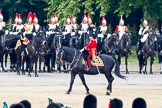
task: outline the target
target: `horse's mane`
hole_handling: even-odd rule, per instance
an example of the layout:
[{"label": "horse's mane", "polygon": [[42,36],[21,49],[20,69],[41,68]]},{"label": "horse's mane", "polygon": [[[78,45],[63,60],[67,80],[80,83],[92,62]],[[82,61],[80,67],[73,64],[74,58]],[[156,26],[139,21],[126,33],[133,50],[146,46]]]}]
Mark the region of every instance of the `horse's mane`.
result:
[{"label": "horse's mane", "polygon": [[61,48],[65,51],[63,52],[67,52],[65,53],[69,55],[74,55],[76,50],[72,48],[64,46]]},{"label": "horse's mane", "polygon": [[68,61],[72,61],[75,55],[76,56],[79,54],[76,52],[80,52],[75,50],[75,49],[64,46],[61,48],[63,50],[66,57],[67,62]]}]

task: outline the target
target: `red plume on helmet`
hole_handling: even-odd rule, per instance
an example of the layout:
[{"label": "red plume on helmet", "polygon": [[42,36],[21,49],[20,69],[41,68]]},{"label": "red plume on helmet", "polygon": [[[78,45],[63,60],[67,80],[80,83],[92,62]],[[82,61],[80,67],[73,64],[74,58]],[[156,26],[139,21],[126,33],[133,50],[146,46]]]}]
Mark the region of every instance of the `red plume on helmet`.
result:
[{"label": "red plume on helmet", "polygon": [[15,23],[18,22],[19,16],[19,15],[20,14],[16,13],[15,20],[14,19]]},{"label": "red plume on helmet", "polygon": [[87,17],[88,23],[92,23],[92,20],[90,14],[88,12]]},{"label": "red plume on helmet", "polygon": [[38,21],[36,13],[33,13],[33,17],[32,22],[33,23]]},{"label": "red plume on helmet", "polygon": [[4,20],[3,19],[2,10],[0,10],[0,19]]},{"label": "red plume on helmet", "polygon": [[75,23],[76,23],[76,17],[73,13],[71,16],[72,18],[72,22]]},{"label": "red plume on helmet", "polygon": [[70,21],[70,17],[69,13],[66,17],[66,24],[69,23],[70,23],[71,19]]},{"label": "red plume on helmet", "polygon": [[107,23],[105,17],[106,16],[102,16],[102,25]]},{"label": "red plume on helmet", "polygon": [[51,18],[54,17],[55,17],[55,13],[53,12],[52,11]]},{"label": "red plume on helmet", "polygon": [[55,20],[55,14],[56,13],[52,12],[50,22],[51,25],[52,21],[54,22]]},{"label": "red plume on helmet", "polygon": [[32,12],[29,12],[28,15],[28,19],[27,17],[28,21],[32,21],[33,17]]},{"label": "red plume on helmet", "polygon": [[18,14],[18,22],[22,23],[21,14]]},{"label": "red plume on helmet", "polygon": [[84,11],[84,16],[83,20],[86,20],[87,21],[86,11],[85,13]]}]

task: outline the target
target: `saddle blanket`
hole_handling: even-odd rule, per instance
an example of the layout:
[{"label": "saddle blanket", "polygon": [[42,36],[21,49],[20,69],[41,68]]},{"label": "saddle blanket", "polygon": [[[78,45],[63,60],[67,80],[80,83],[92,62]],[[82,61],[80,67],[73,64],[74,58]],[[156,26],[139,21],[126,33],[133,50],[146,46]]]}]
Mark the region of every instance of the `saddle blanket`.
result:
[{"label": "saddle blanket", "polygon": [[[102,60],[99,56],[97,56],[91,60],[92,67],[93,66],[104,66],[104,64]],[[83,57],[82,59],[82,64],[86,65],[87,63],[85,59]]]},{"label": "saddle blanket", "polygon": [[[27,45],[29,43],[29,39],[28,39],[25,37],[23,41],[23,44]],[[16,44],[15,50],[16,49],[21,45],[21,41],[19,39]]]}]

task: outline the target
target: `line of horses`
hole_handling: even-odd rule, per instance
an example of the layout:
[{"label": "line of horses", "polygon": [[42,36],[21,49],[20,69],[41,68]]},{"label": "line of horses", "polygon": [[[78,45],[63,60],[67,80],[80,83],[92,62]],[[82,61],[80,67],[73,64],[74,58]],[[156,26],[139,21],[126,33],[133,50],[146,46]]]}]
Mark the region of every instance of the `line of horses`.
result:
[{"label": "line of horses", "polygon": [[[21,33],[17,35],[2,35],[1,33],[0,42],[0,59],[2,70],[2,71],[6,71],[3,64],[3,57],[5,54],[5,67],[7,64],[7,59],[8,53],[10,56],[10,70],[13,71],[17,71],[18,74],[20,74],[20,71],[25,72],[24,66],[24,62],[28,62],[26,65],[26,71],[32,72],[33,70],[33,64],[35,64],[35,72],[37,72],[37,63],[39,57],[40,63],[39,61],[40,64],[43,60],[45,65],[44,68],[45,71],[45,66],[47,66],[47,71],[50,72],[55,70],[55,62],[57,57],[56,54],[58,50],[61,46],[66,46],[78,50],[84,47],[89,41],[89,39],[87,33],[83,33],[80,37],[79,33],[74,36],[67,36],[68,38],[65,37],[62,33],[61,29],[47,37],[46,35],[46,31],[44,30],[40,32],[30,40],[30,42],[27,46],[23,44],[19,45],[15,50],[16,42],[20,39],[22,44],[21,35]],[[129,50],[131,46],[131,33],[125,33],[121,40],[119,40],[119,36],[118,33],[113,33],[110,37],[105,39],[102,43],[102,45],[98,50],[99,54],[104,54],[111,55],[115,58],[117,54],[117,59],[120,65],[121,61],[121,57],[125,57],[126,72],[127,74],[129,73],[128,66],[128,59],[130,51]],[[144,66],[145,68],[144,74],[145,73],[147,73],[146,67],[147,65],[147,59],[150,55],[151,60],[150,61],[150,72],[152,75],[152,65],[154,60],[155,52],[156,50],[160,48],[161,39],[156,40],[159,42],[155,43],[154,39],[158,36],[153,32],[151,32],[148,37],[148,38],[143,46],[143,50],[140,49],[140,44],[138,41],[137,46],[137,57],[139,61],[139,73],[140,73]],[[28,52],[29,53],[22,57],[22,53],[25,49],[27,53]],[[39,71],[42,71],[41,67],[41,63],[39,66]],[[65,63],[64,65],[63,64],[65,70],[66,68]],[[60,71],[60,65],[57,69]],[[139,50],[142,51],[139,55]]]},{"label": "line of horses", "polygon": [[[85,71],[85,66],[82,62],[83,55],[78,51],[82,48],[89,42],[89,36],[86,32],[81,35],[77,34],[76,32],[74,36],[63,35],[61,28],[59,28],[57,32],[53,32],[50,36],[47,36],[45,29],[41,31],[35,36],[33,36],[28,45],[24,45],[21,38],[23,34],[21,32],[17,35],[10,35],[0,34],[0,60],[2,71],[6,72],[6,70],[8,54],[10,55],[10,71],[16,71],[19,76],[22,71],[22,75],[26,73],[24,72],[28,72],[28,76],[31,76],[31,72],[35,72],[35,77],[38,77],[37,71],[37,64],[39,59],[39,71],[46,71],[45,70],[46,66],[49,73],[57,70],[61,72],[61,65],[67,71],[71,70],[71,80],[69,90],[65,93],[69,94],[71,92],[75,77],[78,74],[82,82],[85,87],[88,94],[89,94],[89,89],[85,81],[84,74],[95,75],[100,73],[105,75],[108,82],[107,90],[106,94],[109,95],[112,91],[112,83],[114,79],[111,73],[113,68],[115,67],[114,73],[120,78],[125,79],[126,77],[120,74],[121,57],[125,56],[126,74],[130,73],[129,72],[128,67],[128,62],[127,60],[130,52],[131,42],[131,33],[125,33],[120,41],[118,33],[113,33],[102,42],[102,46],[98,50],[99,56],[102,60],[105,66],[93,66],[91,71]],[[151,58],[150,63],[150,74],[152,74],[152,66],[154,59],[156,49],[161,54],[161,46],[162,40],[161,36],[158,37],[154,32],[150,32],[150,33],[145,43],[140,50],[140,44],[138,41],[136,51],[139,62],[139,73],[141,73],[142,68],[145,67],[144,73],[147,73],[146,67],[147,65],[147,58],[149,57]],[[15,48],[16,44],[19,39],[22,44]],[[44,66],[42,70],[41,63],[44,60]],[[5,68],[4,66],[3,57],[5,57]],[[54,68],[57,63],[57,69]],[[156,43],[155,38],[158,38]],[[115,58],[117,54],[117,59]]]}]

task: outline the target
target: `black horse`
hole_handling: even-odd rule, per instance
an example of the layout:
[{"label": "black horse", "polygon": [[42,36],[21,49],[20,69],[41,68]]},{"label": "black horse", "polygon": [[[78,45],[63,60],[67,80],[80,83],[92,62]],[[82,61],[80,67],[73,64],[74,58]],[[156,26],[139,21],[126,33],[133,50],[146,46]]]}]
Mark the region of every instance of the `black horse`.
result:
[{"label": "black horse", "polygon": [[109,38],[105,38],[104,42],[103,43],[101,53],[109,55],[111,55],[115,56],[116,51],[117,47],[117,41],[118,43],[117,39],[118,39],[117,35],[112,34]]},{"label": "black horse", "polygon": [[0,36],[0,54],[1,58],[0,56],[1,61],[0,59],[1,63],[2,71],[7,71],[4,69],[3,62],[3,57],[5,53],[5,64],[7,67],[7,62],[8,52],[10,55],[11,66],[10,66],[11,68],[14,64],[15,65],[16,58],[15,57],[15,50],[14,49],[16,45],[17,40],[20,39],[20,34],[16,35],[4,35],[6,34]]},{"label": "black horse", "polygon": [[160,74],[162,74],[162,35],[158,34],[157,37],[157,44],[158,56],[158,60],[160,64]]},{"label": "black horse", "polygon": [[[37,70],[37,64],[38,58],[41,52],[42,53],[47,54],[48,52],[47,53],[48,49],[48,46],[46,41],[45,32],[40,32],[35,36],[33,38],[26,47],[27,48],[25,48],[27,52],[26,53],[28,54],[24,55],[28,58],[29,58],[29,62],[26,64],[28,65],[30,70],[29,69],[28,73],[29,71],[28,76],[31,76],[30,72],[34,71],[33,70],[33,64],[35,64],[35,77],[38,77]],[[23,52],[24,50],[24,46],[23,44],[21,45],[16,49],[17,55],[17,74],[20,75],[21,59],[22,61],[21,57],[22,50]],[[24,68],[24,64],[22,62],[22,68]]]},{"label": "black horse", "polygon": [[[89,89],[86,83],[84,76],[84,74],[92,75],[96,75],[100,73],[105,75],[106,78],[109,84],[108,83],[107,89],[107,93],[105,94],[110,95],[110,92],[112,92],[112,83],[114,79],[111,73],[114,66],[115,65],[115,74],[119,77],[123,79],[126,77],[124,75],[123,77],[120,73],[119,65],[117,61],[117,64],[114,58],[111,56],[104,54],[99,55],[99,56],[102,60],[104,64],[105,65],[101,67],[99,66],[100,67],[93,66],[91,70],[90,71],[86,71],[85,69],[85,65],[82,64],[82,59],[83,57],[79,51],[68,47],[62,47],[58,53],[57,55],[60,59],[61,61],[65,61],[71,63],[70,68],[71,66],[71,77],[70,86],[67,92],[65,93],[70,94],[70,92],[71,92],[74,81],[76,75],[78,74],[82,82],[86,89],[88,95],[89,93]],[[116,65],[114,64],[116,63]]]},{"label": "black horse", "polygon": [[[140,74],[142,70],[144,67],[144,72],[142,73],[147,74],[147,69],[146,71],[147,67],[147,60],[149,56],[150,58],[150,74],[153,74],[152,69],[152,65],[154,61],[155,53],[156,49],[155,51],[156,47],[155,49],[155,42],[156,34],[152,32],[151,31],[149,35],[148,36],[148,37],[145,42],[142,48],[142,49],[141,53],[138,52],[139,48],[137,48],[136,54],[137,52],[137,57],[139,61],[139,72]],[[137,47],[139,46],[138,42],[137,44]]]},{"label": "black horse", "polygon": [[[116,53],[118,56],[118,60],[121,65],[121,57],[125,57],[126,72],[126,74],[129,74],[128,67],[128,57],[130,53],[131,43],[131,33],[128,32],[126,33],[122,36],[121,40],[118,40],[117,51],[117,53]],[[118,33],[117,34],[118,36]]]}]

